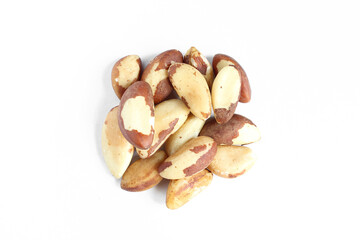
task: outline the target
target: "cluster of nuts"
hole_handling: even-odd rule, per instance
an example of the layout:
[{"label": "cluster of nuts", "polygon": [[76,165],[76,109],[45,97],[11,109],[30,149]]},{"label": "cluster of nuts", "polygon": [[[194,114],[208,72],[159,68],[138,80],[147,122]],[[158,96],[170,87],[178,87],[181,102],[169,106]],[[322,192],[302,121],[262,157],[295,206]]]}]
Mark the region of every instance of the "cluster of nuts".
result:
[{"label": "cluster of nuts", "polygon": [[[103,154],[107,165],[114,177],[121,178],[121,188],[128,191],[143,191],[151,188],[158,184],[163,178],[170,180],[166,196],[166,204],[169,209],[175,209],[182,206],[211,183],[213,174],[226,178],[234,178],[244,173],[251,168],[255,161],[255,156],[250,148],[242,146],[259,140],[261,135],[255,124],[244,116],[234,114],[238,101],[245,103],[251,100],[251,92],[247,76],[239,63],[229,56],[222,54],[215,55],[212,64],[195,48],[191,47],[184,56],[177,50],[168,50],[155,57],[146,67],[141,75],[141,59],[135,55],[129,55],[117,61],[112,70],[112,86],[121,103],[112,109],[107,116],[102,129],[102,144]],[[140,158],[129,166],[134,152],[134,147]],[[167,99],[174,88],[179,98]],[[210,117],[212,107],[214,112],[214,118],[207,121]],[[164,150],[158,150],[164,145]]]}]

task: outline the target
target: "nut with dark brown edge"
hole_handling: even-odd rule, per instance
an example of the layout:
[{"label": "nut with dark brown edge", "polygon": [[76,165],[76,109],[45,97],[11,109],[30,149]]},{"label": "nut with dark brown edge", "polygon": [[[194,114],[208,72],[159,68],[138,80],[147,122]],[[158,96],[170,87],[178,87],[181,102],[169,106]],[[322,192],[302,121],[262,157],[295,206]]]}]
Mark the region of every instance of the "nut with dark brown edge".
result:
[{"label": "nut with dark brown edge", "polygon": [[240,73],[241,77],[241,88],[239,101],[243,103],[248,103],[251,99],[251,90],[248,78],[244,70],[241,66],[236,60],[229,56],[224,54],[216,54],[213,59],[213,60],[212,64],[216,76],[220,70],[224,67],[227,66],[232,65],[236,67]]},{"label": "nut with dark brown edge", "polygon": [[125,91],[130,85],[139,80],[140,75],[141,71],[141,60],[139,56],[135,55],[129,55],[125,57],[124,57],[117,61],[113,67],[111,76],[112,86],[114,90],[115,93],[120,100]]},{"label": "nut with dark brown edge", "polygon": [[159,167],[159,172],[162,177],[168,179],[178,179],[186,177],[191,176],[201,171],[207,167],[213,159],[216,153],[217,148],[217,144],[212,138],[204,136],[194,138],[185,143],[181,148],[172,155],[167,158]]},{"label": "nut with dark brown edge", "polygon": [[148,190],[156,185],[161,182],[162,178],[158,172],[158,166],[168,157],[164,151],[159,151],[150,157],[145,159],[139,159],[132,163],[125,172],[121,180],[121,188],[127,191],[136,192]]},{"label": "nut with dark brown edge", "polygon": [[203,75],[196,69],[190,65],[182,63],[173,63],[169,68],[169,78],[175,90],[180,97],[186,104],[190,109],[191,112],[197,117],[203,120],[205,120],[210,117],[211,113],[211,97],[208,85]]},{"label": "nut with dark brown edge", "polygon": [[146,150],[144,150],[137,148],[137,152],[141,158],[148,158],[153,154],[161,147],[171,134],[175,132],[183,125],[187,118],[190,111],[181,100],[177,99],[171,99],[162,102],[155,106],[155,132],[153,141],[150,147]]},{"label": "nut with dark brown edge", "polygon": [[182,179],[175,180],[171,180],[169,184],[166,196],[166,204],[169,209],[176,209],[182,206],[189,201],[207,187],[211,182],[213,177],[212,173],[205,169],[193,175]]},{"label": "nut with dark brown edge", "polygon": [[134,148],[126,139],[122,134],[119,128],[117,116],[119,108],[118,106],[110,110],[107,116],[103,125],[102,130],[101,142],[103,155],[107,166],[112,174],[116,179],[121,178],[123,174],[129,165],[133,156]]},{"label": "nut with dark brown edge", "polygon": [[173,49],[174,50],[169,50],[162,53],[157,56],[151,61],[149,65],[147,65],[142,75],[141,80],[149,83],[153,93],[154,99],[155,104],[159,103],[169,96],[173,88],[170,83],[168,77],[168,70],[169,66],[173,63],[178,62],[183,63],[183,57],[181,52],[177,50]]},{"label": "nut with dark brown edge", "polygon": [[125,138],[133,145],[137,148],[142,149],[149,149],[153,141],[155,129],[154,128],[155,117],[154,116],[154,105],[152,92],[149,84],[142,81],[138,81],[130,86],[125,92],[120,102],[119,109],[118,121],[120,129]]},{"label": "nut with dark brown edge", "polygon": [[256,160],[256,157],[251,149],[247,147],[241,146],[217,146],[217,152],[213,160],[208,167],[209,170],[216,175],[226,178],[235,178],[242,175],[250,169],[254,164]]},{"label": "nut with dark brown edge", "polygon": [[191,47],[186,53],[184,56],[184,63],[188,64],[194,67],[195,68],[203,75],[206,80],[209,87],[210,88],[211,88],[214,78],[214,74],[213,69],[210,63],[203,54],[200,53],[195,47]]},{"label": "nut with dark brown edge", "polygon": [[234,113],[235,112],[239,97],[241,85],[241,78],[238,70],[233,66],[226,66],[218,73],[214,81],[212,88],[212,103],[214,111],[215,118],[218,123],[223,124],[230,120]]},{"label": "nut with dark brown edge", "polygon": [[240,115],[234,114],[232,118],[225,124],[221,124],[217,123],[215,119],[210,119],[204,126],[199,135],[202,136],[208,136],[212,138],[220,145],[240,145],[249,144],[258,141],[261,137],[260,132],[256,125],[249,119],[245,117]]}]

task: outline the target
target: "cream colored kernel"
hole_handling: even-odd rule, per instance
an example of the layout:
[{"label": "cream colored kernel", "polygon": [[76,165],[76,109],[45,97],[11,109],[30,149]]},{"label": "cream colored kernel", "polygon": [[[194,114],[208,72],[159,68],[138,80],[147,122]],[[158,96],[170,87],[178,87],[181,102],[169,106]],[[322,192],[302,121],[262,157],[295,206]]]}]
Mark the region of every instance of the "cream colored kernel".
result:
[{"label": "cream colored kernel", "polygon": [[196,116],[190,114],[188,118],[181,128],[172,135],[169,138],[166,142],[165,149],[168,155],[172,155],[174,153],[184,144],[189,140],[198,136],[201,130],[205,123],[205,121],[196,117]]},{"label": "cream colored kernel", "polygon": [[102,150],[105,161],[112,175],[116,178],[121,178],[121,177],[129,165],[133,154],[134,148],[125,138],[122,134],[118,125],[117,114],[119,106],[109,112],[107,116],[104,124],[102,130],[101,142],[102,146]]},{"label": "cream colored kernel", "polygon": [[147,104],[144,96],[137,96],[134,98],[129,98],[125,103],[121,112],[121,117],[123,121],[125,129],[129,131],[135,130],[145,135],[151,135],[151,128],[154,122],[154,118],[151,114],[151,109]]},{"label": "cream colored kernel", "polygon": [[238,132],[239,133],[237,137],[232,140],[234,146],[235,145],[239,145],[251,143],[260,140],[261,136],[259,129],[254,125],[246,123]]},{"label": "cream colored kernel", "polygon": [[221,69],[225,67],[231,65],[235,65],[230,61],[226,60],[222,59],[224,60],[220,60],[216,66],[216,67],[219,73],[221,70]]},{"label": "cream colored kernel", "polygon": [[228,110],[233,103],[237,103],[239,96],[241,85],[241,78],[237,69],[231,66],[227,66],[220,71],[216,77],[213,83],[212,90],[212,101],[214,109],[223,108]]},{"label": "cream colored kernel", "polygon": [[119,75],[115,80],[118,84],[118,85],[124,87],[122,88],[126,88],[130,86],[134,79],[136,79],[140,70],[140,67],[137,60],[139,59],[139,57],[135,55],[129,55],[123,59],[117,67],[118,71],[119,71]]},{"label": "cream colored kernel", "polygon": [[156,68],[158,67],[159,63],[155,63],[149,72],[145,80],[150,86],[152,90],[153,94],[155,94],[156,90],[157,87],[160,81],[168,78],[168,71],[165,69],[163,69],[155,71]]},{"label": "cream colored kernel", "polygon": [[[157,151],[168,138],[171,134],[175,132],[183,125],[187,118],[190,111],[181,100],[177,99],[171,99],[162,102],[155,106],[155,122],[154,126],[155,132],[153,141],[152,146],[158,143],[157,147],[153,152],[149,154],[148,150],[142,150],[137,148],[136,150],[141,158],[146,158],[150,156]],[[177,118],[179,118],[172,132],[167,136],[159,143],[160,140],[159,137],[159,133],[169,128],[169,123]]]}]

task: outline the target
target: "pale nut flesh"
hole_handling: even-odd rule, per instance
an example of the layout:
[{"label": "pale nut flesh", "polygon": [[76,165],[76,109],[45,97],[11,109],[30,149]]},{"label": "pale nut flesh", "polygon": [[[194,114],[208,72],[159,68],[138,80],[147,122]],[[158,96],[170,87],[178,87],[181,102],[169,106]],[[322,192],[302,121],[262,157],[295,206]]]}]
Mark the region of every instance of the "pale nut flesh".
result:
[{"label": "pale nut flesh", "polygon": [[213,159],[216,153],[217,148],[217,144],[212,138],[204,136],[194,138],[185,143],[181,148],[172,155],[167,158],[159,167],[158,170],[160,174],[163,178],[170,179],[178,179],[190,176],[195,174],[201,171],[207,167]]},{"label": "pale nut flesh", "polygon": [[171,180],[169,184],[166,196],[166,204],[169,209],[176,209],[182,206],[189,201],[207,187],[211,182],[213,177],[212,173],[205,169],[198,173],[189,177],[184,178],[176,180]]},{"label": "pale nut flesh", "polygon": [[142,81],[138,81],[130,86],[125,92],[120,102],[118,121],[120,129],[125,138],[134,146],[141,149],[148,149],[151,145],[153,141],[154,133],[154,105],[152,92],[150,87],[148,83]]},{"label": "pale nut flesh", "polygon": [[169,78],[175,90],[180,97],[193,114],[197,117],[201,119],[205,120],[210,117],[211,113],[211,97],[210,93],[209,88],[205,79],[201,73],[196,69],[190,65],[181,63],[173,63],[169,68]]},{"label": "pale nut flesh", "polygon": [[251,149],[247,147],[241,146],[218,146],[217,152],[213,160],[208,167],[211,172],[218,176],[226,178],[235,178],[243,174],[249,170],[254,164],[256,160],[256,157]]},{"label": "pale nut flesh", "polygon": [[206,80],[209,87],[211,89],[214,78],[214,74],[212,66],[205,56],[198,51],[195,47],[191,47],[186,53],[184,56],[184,63],[188,64],[192,66],[198,70],[204,77]]},{"label": "pale nut flesh", "polygon": [[118,106],[112,109],[111,109],[107,116],[102,128],[102,135],[101,139],[102,149],[103,155],[108,168],[114,177],[118,179],[122,177],[123,174],[129,165],[133,156],[134,148],[125,138],[122,134],[119,127],[118,122],[118,112],[119,108]]},{"label": "pale nut flesh", "polygon": [[168,69],[171,64],[177,62],[183,62],[183,57],[181,52],[177,50],[173,49],[164,52],[155,57],[146,67],[142,75],[141,80],[149,83],[153,93],[154,99],[155,104],[162,102],[172,91],[172,87],[169,81],[168,76]]},{"label": "pale nut flesh", "polygon": [[234,114],[232,118],[225,124],[221,124],[217,123],[215,119],[209,120],[204,126],[199,135],[202,136],[208,136],[212,138],[220,145],[243,145],[252,143],[260,140],[261,136],[260,132],[257,126],[249,119],[241,115]]},{"label": "pale nut flesh", "polygon": [[177,99],[171,99],[162,102],[155,106],[155,131],[153,141],[149,149],[145,150],[139,149],[135,149],[141,158],[148,158],[153,154],[161,147],[171,134],[175,132],[183,125],[187,118],[190,111],[181,100]]},{"label": "pale nut flesh", "polygon": [[183,145],[189,140],[198,136],[205,123],[205,121],[201,119],[198,118],[192,114],[189,114],[189,115],[186,121],[178,131],[177,131],[169,137],[165,143],[165,150],[166,152],[169,156],[173,154]]},{"label": "pale nut flesh", "polygon": [[233,116],[236,109],[239,97],[241,86],[241,77],[238,70],[232,66],[226,66],[218,73],[214,81],[212,88],[212,101],[214,112],[215,119],[218,123],[223,124],[229,121]]},{"label": "pale nut flesh", "polygon": [[241,66],[236,60],[229,56],[224,54],[216,54],[213,59],[213,67],[215,74],[216,75],[223,67],[228,66],[235,66],[236,69],[240,72],[242,85],[241,83],[241,86],[239,102],[246,103],[251,100],[251,90],[249,82],[247,75],[244,70]]},{"label": "pale nut flesh", "polygon": [[111,76],[112,86],[114,90],[115,93],[120,100],[125,91],[130,85],[139,80],[140,75],[141,71],[141,60],[139,56],[135,55],[129,55],[127,56],[122,58],[115,63],[113,67]]},{"label": "pale nut flesh", "polygon": [[167,157],[166,153],[163,151],[159,151],[150,157],[145,159],[139,159],[132,163],[125,172],[121,180],[121,188],[127,191],[136,192],[148,190],[156,185],[161,182],[162,178],[159,174],[157,170],[159,166]]}]

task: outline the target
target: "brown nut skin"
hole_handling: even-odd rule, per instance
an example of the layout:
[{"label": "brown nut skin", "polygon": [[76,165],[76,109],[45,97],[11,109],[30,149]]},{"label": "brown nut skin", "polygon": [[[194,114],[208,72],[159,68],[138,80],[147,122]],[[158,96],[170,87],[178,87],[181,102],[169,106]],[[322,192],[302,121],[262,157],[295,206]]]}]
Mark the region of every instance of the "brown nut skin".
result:
[{"label": "brown nut skin", "polygon": [[201,171],[207,167],[213,159],[216,153],[217,148],[217,144],[212,138],[204,136],[194,138],[185,143],[179,150],[169,157],[159,166],[158,170],[160,174],[163,178],[170,179],[178,179],[186,177],[191,176]]},{"label": "brown nut skin", "polygon": [[154,136],[154,123],[155,119],[154,114],[154,105],[152,91],[149,84],[143,81],[139,81],[132,84],[125,92],[120,102],[118,116],[118,123],[121,131],[124,136],[131,144],[137,148],[142,149],[147,149],[151,146]]},{"label": "brown nut skin", "polygon": [[154,99],[155,104],[159,103],[169,96],[173,89],[171,84],[168,78],[168,69],[171,64],[175,62],[183,63],[183,57],[181,52],[177,50],[173,49],[164,52],[155,57],[146,67],[142,75],[141,80],[146,82],[150,84],[153,93]]},{"label": "brown nut skin", "polygon": [[120,100],[125,91],[130,85],[139,80],[140,75],[141,71],[141,60],[139,56],[135,55],[129,55],[122,58],[115,63],[112,70],[111,76],[112,86],[114,90],[115,93]]},{"label": "brown nut skin", "polygon": [[188,64],[180,63],[173,63],[169,68],[169,78],[175,90],[182,100],[194,115],[200,119],[205,120],[210,117],[211,113],[211,97],[209,88],[205,79],[201,73],[197,69],[192,66]]},{"label": "brown nut skin", "polygon": [[119,128],[117,116],[118,111],[119,107],[117,106],[110,110],[106,118],[102,128],[102,136],[101,138],[102,150],[105,161],[110,171],[115,178],[119,179],[123,174],[129,165],[133,156],[134,148],[125,138],[122,134]]},{"label": "brown nut skin", "polygon": [[228,122],[224,124],[218,124],[215,119],[210,119],[204,126],[199,135],[202,136],[208,136],[212,138],[220,145],[240,145],[249,144],[257,141],[261,139],[260,132],[255,124],[249,119],[245,117],[240,115],[234,114],[232,118]]},{"label": "brown nut skin", "polygon": [[241,77],[239,71],[233,66],[226,66],[220,70],[215,79],[212,88],[212,103],[214,111],[214,115],[216,120],[219,124],[223,124],[229,121],[233,116],[237,106],[241,87]]},{"label": "brown nut skin", "polygon": [[181,179],[175,180],[171,180],[169,184],[166,196],[166,204],[169,209],[176,209],[182,206],[189,201],[198,194],[211,183],[213,176],[211,172],[205,169],[198,173],[189,177]]},{"label": "brown nut skin", "polygon": [[187,118],[190,111],[181,100],[177,99],[171,99],[162,102],[155,106],[155,131],[154,138],[152,144],[150,148],[146,150],[136,149],[137,152],[141,158],[147,158],[156,152],[169,137],[169,136],[175,132],[183,125]]},{"label": "brown nut skin", "polygon": [[217,153],[214,158],[214,159],[208,167],[211,172],[218,176],[226,178],[235,178],[242,175],[250,169],[254,164],[256,160],[256,157],[250,148],[242,146],[218,146]]},{"label": "brown nut skin", "polygon": [[163,178],[160,176],[157,170],[158,166],[168,157],[164,151],[158,151],[153,155],[149,158],[143,159],[140,158],[130,165],[122,177],[121,182],[121,188],[127,191],[134,192],[144,191],[149,189],[160,183]]},{"label": "brown nut skin", "polygon": [[203,75],[206,80],[208,84],[208,85],[211,89],[214,78],[214,74],[213,69],[210,63],[203,54],[200,53],[195,47],[191,47],[186,53],[184,56],[184,63],[188,64],[194,67],[195,68]]},{"label": "brown nut skin", "polygon": [[239,101],[243,103],[248,103],[251,99],[251,90],[248,78],[244,70],[241,66],[236,60],[229,56],[224,54],[216,54],[213,59],[212,63],[215,74],[215,75],[224,67],[230,65],[232,65],[236,67],[240,73],[241,77],[241,88]]}]

